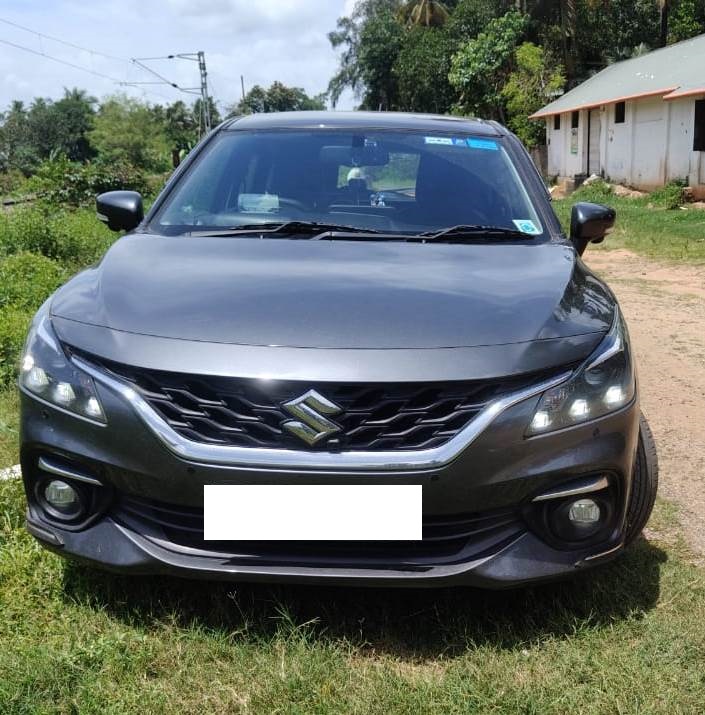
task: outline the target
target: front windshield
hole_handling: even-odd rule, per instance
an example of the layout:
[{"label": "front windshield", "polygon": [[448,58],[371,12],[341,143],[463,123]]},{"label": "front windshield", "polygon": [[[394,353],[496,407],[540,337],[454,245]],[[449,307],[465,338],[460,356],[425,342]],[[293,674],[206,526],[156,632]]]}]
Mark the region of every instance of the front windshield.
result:
[{"label": "front windshield", "polygon": [[544,230],[515,166],[500,137],[429,134],[404,131],[358,131],[318,130],[292,131],[224,131],[210,145],[169,196],[150,224],[151,230],[170,235],[294,221],[324,223],[393,234],[421,233],[461,225],[492,226],[539,236]]}]

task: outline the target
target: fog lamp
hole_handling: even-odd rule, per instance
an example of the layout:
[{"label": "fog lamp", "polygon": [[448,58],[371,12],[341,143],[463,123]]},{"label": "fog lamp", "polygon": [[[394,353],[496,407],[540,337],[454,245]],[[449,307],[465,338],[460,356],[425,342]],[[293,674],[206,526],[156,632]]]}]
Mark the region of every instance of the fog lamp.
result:
[{"label": "fog lamp", "polygon": [[579,499],[571,504],[568,514],[569,520],[576,525],[593,525],[599,523],[601,516],[601,510],[598,504],[593,499]]},{"label": "fog lamp", "polygon": [[73,511],[79,504],[79,497],[75,489],[69,484],[61,480],[53,480],[48,482],[44,490],[44,497],[49,505],[60,511]]}]

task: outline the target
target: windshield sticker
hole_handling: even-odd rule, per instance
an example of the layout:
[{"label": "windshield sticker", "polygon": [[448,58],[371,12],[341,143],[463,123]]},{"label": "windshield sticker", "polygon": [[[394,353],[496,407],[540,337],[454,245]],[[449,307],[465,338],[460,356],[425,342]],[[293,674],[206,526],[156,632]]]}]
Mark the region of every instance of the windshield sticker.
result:
[{"label": "windshield sticker", "polygon": [[238,200],[238,210],[242,212],[261,213],[269,213],[279,210],[279,199],[278,195],[272,194],[264,194],[244,193],[239,195]]},{"label": "windshield sticker", "polygon": [[517,229],[522,232],[527,234],[534,235],[539,235],[542,231],[535,224],[532,220],[524,219],[516,220],[516,218],[513,222]]},{"label": "windshield sticker", "polygon": [[433,137],[425,137],[425,144],[431,144],[447,146],[453,146],[467,148],[468,144],[466,139],[461,137],[440,137],[437,136]]},{"label": "windshield sticker", "polygon": [[469,138],[467,141],[468,146],[472,148],[486,150],[498,150],[498,145],[496,141],[484,139],[473,138]]}]

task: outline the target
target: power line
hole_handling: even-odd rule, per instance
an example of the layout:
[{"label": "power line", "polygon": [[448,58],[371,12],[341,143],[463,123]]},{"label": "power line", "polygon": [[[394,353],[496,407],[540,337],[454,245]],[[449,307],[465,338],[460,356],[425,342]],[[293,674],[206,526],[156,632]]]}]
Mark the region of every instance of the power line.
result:
[{"label": "power line", "polygon": [[[163,57],[143,58],[135,58],[131,60],[91,49],[32,29],[1,17],[0,22],[19,29],[34,35],[39,39],[40,51],[8,40],[0,39],[0,43],[33,54],[110,81],[120,86],[140,88],[145,85],[166,85],[183,93],[200,95],[202,102],[200,111],[204,126],[207,132],[211,124],[210,109],[205,56],[204,52],[174,54]],[[100,56],[116,61],[134,65],[157,78],[160,82],[134,81],[120,80],[111,76],[46,53],[42,43],[43,38],[96,56]],[[192,60],[198,62],[201,82],[199,87],[183,87],[165,77],[143,63],[146,61],[176,58]],[[169,100],[166,96],[153,90],[141,89],[142,93],[148,92],[164,99]]]},{"label": "power line", "polygon": [[[208,89],[208,75],[206,67],[205,54],[202,50],[194,53],[171,54],[159,57],[139,58],[133,58],[132,62],[159,79],[162,83],[167,84],[183,93],[200,95],[201,103],[199,110],[199,134],[210,131],[212,124],[212,119],[210,109],[211,98]],[[148,66],[143,62],[165,60],[168,59],[182,59],[194,61],[198,63],[200,78],[200,87],[182,87],[171,81]]]},{"label": "power line", "polygon": [[127,58],[114,56],[103,52],[81,46],[61,39],[32,29],[6,19],[0,18],[0,22],[5,24],[22,30],[35,35],[40,38],[44,38],[63,45],[87,52],[93,55],[101,56],[110,59],[123,62],[128,62]]},{"label": "power line", "polygon": [[[46,53],[41,40],[46,39],[94,55],[124,63],[129,67],[131,61],[124,57],[120,57],[102,52],[54,37],[0,17],[0,22],[10,26],[15,27],[38,37],[41,50],[37,50],[8,40],[0,39],[1,43],[79,70],[110,81],[120,86],[131,87],[149,83],[141,82],[132,82],[125,80],[120,80],[111,76]],[[169,97],[152,89],[147,90],[141,89],[143,96],[148,92],[163,99],[170,101]],[[160,82],[181,90],[177,85],[166,80]],[[140,65],[143,70],[151,71],[147,67]],[[166,79],[159,76],[160,81]]]},{"label": "power line", "polygon": [[24,51],[56,62],[111,81],[118,84],[127,84],[120,80],[105,74],[73,63],[66,60],[55,57],[44,52],[32,49],[4,39],[0,38],[0,43],[2,43]]}]

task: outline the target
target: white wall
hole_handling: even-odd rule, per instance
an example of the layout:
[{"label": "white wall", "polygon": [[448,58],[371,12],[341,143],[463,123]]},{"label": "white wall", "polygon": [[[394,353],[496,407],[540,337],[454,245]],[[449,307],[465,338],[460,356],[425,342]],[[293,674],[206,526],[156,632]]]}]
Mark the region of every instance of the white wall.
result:
[{"label": "white wall", "polygon": [[548,172],[549,176],[569,177],[585,172],[587,165],[586,149],[587,145],[587,113],[584,109],[579,114],[579,124],[577,132],[578,140],[577,153],[571,153],[572,139],[571,121],[572,117],[571,112],[561,114],[561,125],[559,130],[554,130],[553,117],[549,117],[546,124],[548,152]]},{"label": "white wall", "polygon": [[[615,104],[600,107],[601,134],[600,147],[600,161],[602,172],[608,180],[644,189],[653,189],[675,179],[686,179],[690,185],[705,191],[705,152],[692,151],[694,120],[694,97],[668,101],[658,97],[627,101],[625,105],[625,123],[615,124]],[[561,114],[561,130],[553,130],[553,117],[547,119],[548,175],[570,178],[587,170],[587,110],[581,110],[578,134],[578,154],[571,154],[571,113]]]}]

